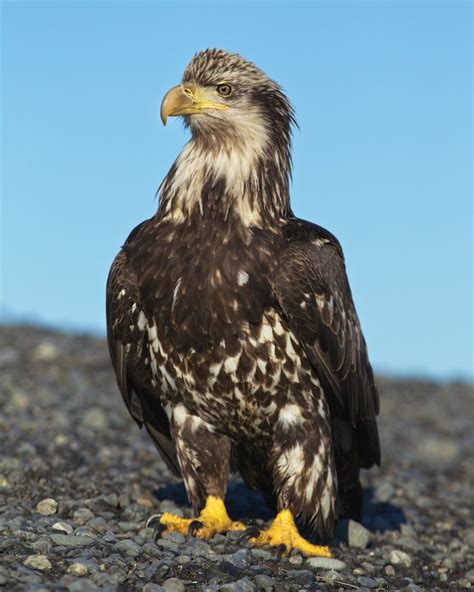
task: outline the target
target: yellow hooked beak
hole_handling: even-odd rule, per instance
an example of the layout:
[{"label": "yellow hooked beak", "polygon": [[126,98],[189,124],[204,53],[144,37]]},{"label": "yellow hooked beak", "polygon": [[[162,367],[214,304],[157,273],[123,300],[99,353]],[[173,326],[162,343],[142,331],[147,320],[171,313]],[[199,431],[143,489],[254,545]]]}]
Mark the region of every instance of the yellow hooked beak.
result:
[{"label": "yellow hooked beak", "polygon": [[163,124],[166,125],[167,119],[170,116],[189,115],[202,113],[210,109],[216,109],[223,110],[228,109],[228,105],[212,101],[205,95],[205,90],[185,85],[179,85],[172,88],[167,92],[162,101],[160,113]]}]

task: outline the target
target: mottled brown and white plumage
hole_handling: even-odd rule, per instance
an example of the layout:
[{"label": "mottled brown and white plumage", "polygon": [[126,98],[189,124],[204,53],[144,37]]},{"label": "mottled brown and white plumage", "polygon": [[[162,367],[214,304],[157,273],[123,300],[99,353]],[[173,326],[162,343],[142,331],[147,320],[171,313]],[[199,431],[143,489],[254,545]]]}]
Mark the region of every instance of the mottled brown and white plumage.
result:
[{"label": "mottled brown and white plumage", "polygon": [[192,504],[199,511],[209,495],[224,497],[229,471],[236,468],[251,487],[260,487],[279,509],[288,508],[312,525],[319,535],[331,534],[337,513],[359,517],[361,500],[358,469],[380,463],[380,451],[375,418],[379,404],[367,351],[349,288],[341,246],[327,230],[293,216],[289,198],[291,129],[294,119],[291,107],[280,87],[250,62],[221,50],[205,50],[194,57],[184,73],[181,89],[195,105],[168,114],[182,114],[193,135],[160,186],[158,212],[133,230],[111,267],[107,288],[107,320],[110,351],[120,390],[134,420],[145,426],[170,467],[183,478]]}]

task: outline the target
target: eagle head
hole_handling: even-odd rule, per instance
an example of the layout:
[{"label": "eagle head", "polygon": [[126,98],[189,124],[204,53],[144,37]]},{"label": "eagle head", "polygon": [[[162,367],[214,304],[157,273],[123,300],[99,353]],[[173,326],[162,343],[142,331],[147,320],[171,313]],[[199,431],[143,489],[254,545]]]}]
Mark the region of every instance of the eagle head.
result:
[{"label": "eagle head", "polygon": [[170,89],[163,99],[161,107],[161,118],[165,125],[169,116],[183,116],[186,125],[190,127],[193,137],[207,138],[208,143],[219,149],[230,143],[260,142],[262,148],[278,138],[289,143],[294,116],[290,103],[279,85],[271,79],[260,69],[237,54],[220,49],[207,49],[196,54],[185,70],[181,84]]},{"label": "eagle head", "polygon": [[163,182],[160,193],[160,212],[174,221],[182,221],[195,212],[216,214],[216,207],[226,220],[233,211],[247,225],[260,225],[266,219],[278,220],[289,213],[289,179],[291,175],[291,129],[295,121],[292,108],[280,86],[252,63],[235,54],[219,49],[207,49],[196,54],[185,70],[181,83],[168,91],[162,101],[161,118],[165,125],[169,116],[183,116],[186,126],[190,127],[192,136]]}]

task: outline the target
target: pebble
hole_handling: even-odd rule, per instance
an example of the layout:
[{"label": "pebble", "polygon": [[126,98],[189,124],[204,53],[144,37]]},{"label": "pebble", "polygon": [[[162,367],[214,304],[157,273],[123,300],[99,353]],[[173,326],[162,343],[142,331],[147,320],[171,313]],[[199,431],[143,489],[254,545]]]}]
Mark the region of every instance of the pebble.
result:
[{"label": "pebble", "polygon": [[53,524],[51,528],[54,530],[68,534],[72,534],[73,532],[73,527],[67,523],[65,522],[61,521]]},{"label": "pebble", "polygon": [[58,506],[57,501],[52,498],[45,498],[38,503],[35,510],[44,516],[48,516],[53,515],[57,512]]},{"label": "pebble", "polygon": [[344,519],[339,522],[336,527],[336,535],[342,540],[348,543],[351,548],[365,549],[369,543],[370,535],[370,531],[358,522],[351,520]]},{"label": "pebble", "polygon": [[271,552],[265,549],[257,548],[253,548],[249,550],[251,554],[256,560],[263,561],[271,559],[274,557],[274,553]]},{"label": "pebble", "polygon": [[186,540],[186,537],[182,534],[178,532],[171,532],[167,533],[165,531],[164,535],[164,538],[173,542],[179,545],[180,544],[184,544]]},{"label": "pebble", "polygon": [[79,526],[81,526],[87,523],[90,519],[94,517],[94,515],[90,509],[86,508],[80,508],[75,511],[74,510],[73,517],[74,523],[78,525]]},{"label": "pebble", "polygon": [[94,592],[99,589],[92,580],[88,579],[84,579],[82,580],[77,580],[70,583],[67,587],[69,592]]},{"label": "pebble", "polygon": [[3,489],[7,489],[11,487],[11,485],[7,478],[3,475],[0,475],[0,488]]},{"label": "pebble", "polygon": [[357,578],[357,582],[363,587],[371,589],[377,587],[378,584],[377,584],[376,580],[370,577],[365,576],[361,576]]},{"label": "pebble", "polygon": [[34,360],[44,362],[49,362],[53,360],[57,357],[59,353],[59,349],[55,344],[48,342],[41,342],[33,351],[33,356]]},{"label": "pebble", "polygon": [[375,489],[374,496],[378,501],[382,502],[386,502],[390,500],[395,494],[395,489],[393,485],[390,481],[384,481]]},{"label": "pebble", "polygon": [[465,535],[463,541],[464,539],[465,544],[466,544],[473,549],[474,549],[474,529],[472,529]]},{"label": "pebble", "polygon": [[169,578],[163,582],[163,587],[166,592],[185,592],[185,586],[183,582],[179,579],[177,578]]},{"label": "pebble", "polygon": [[294,581],[301,585],[309,585],[314,579],[314,574],[310,570],[300,569],[298,570],[288,570],[286,573],[286,579]]},{"label": "pebble", "polygon": [[320,557],[310,557],[306,559],[305,564],[310,567],[318,569],[326,569],[338,571],[341,571],[347,568],[347,564],[342,561],[334,558]]},{"label": "pebble", "polygon": [[269,576],[262,574],[261,575],[257,575],[254,579],[254,581],[256,585],[259,589],[263,589],[267,591],[272,591],[275,585],[275,580]]},{"label": "pebble", "polygon": [[43,571],[44,570],[50,570],[52,567],[52,565],[48,558],[44,555],[30,555],[23,561],[23,565],[39,570]]},{"label": "pebble", "polygon": [[164,591],[164,587],[152,582],[148,582],[143,586],[142,591],[143,592],[162,592]]},{"label": "pebble", "polygon": [[474,569],[471,569],[465,573],[465,577],[469,582],[474,583]]},{"label": "pebble", "polygon": [[247,578],[243,578],[234,582],[222,585],[219,589],[220,592],[255,592],[256,588],[255,584]]},{"label": "pebble", "polygon": [[74,562],[76,563],[71,564],[67,570],[68,573],[75,576],[81,577],[87,575],[89,570],[88,570],[87,566],[82,563],[78,562]]},{"label": "pebble", "polygon": [[240,549],[234,553],[224,556],[227,561],[233,565],[242,569],[248,565],[248,558],[249,554],[247,549]]},{"label": "pebble", "polygon": [[401,565],[406,567],[410,567],[412,563],[411,557],[405,552],[400,550],[395,549],[390,552],[389,559],[390,563],[397,565]]},{"label": "pebble", "polygon": [[127,539],[121,541],[115,544],[115,548],[119,550],[120,552],[132,557],[136,557],[142,553],[141,549],[133,540]]},{"label": "pebble", "polygon": [[84,536],[66,535],[59,534],[55,535],[50,535],[50,538],[56,545],[70,547],[78,547],[87,546],[93,543],[95,539],[88,537]]},{"label": "pebble", "polygon": [[82,423],[86,426],[91,428],[95,430],[102,430],[107,428],[108,424],[107,417],[103,410],[99,407],[93,407],[87,411],[84,415]]},{"label": "pebble", "polygon": [[390,576],[395,576],[396,572],[393,566],[391,565],[387,565],[384,569],[384,571],[385,575]]}]

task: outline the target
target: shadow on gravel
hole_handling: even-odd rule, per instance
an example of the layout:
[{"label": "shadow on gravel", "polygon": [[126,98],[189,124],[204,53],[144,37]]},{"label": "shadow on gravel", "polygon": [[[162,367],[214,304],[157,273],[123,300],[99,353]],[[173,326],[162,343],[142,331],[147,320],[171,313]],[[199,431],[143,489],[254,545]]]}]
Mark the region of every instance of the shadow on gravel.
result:
[{"label": "shadow on gravel", "polygon": [[[228,512],[231,517],[235,519],[249,519],[254,520],[259,519],[268,520],[275,515],[267,505],[261,492],[249,489],[243,482],[236,482],[230,481],[228,487],[228,489],[225,501]],[[181,506],[190,506],[183,483],[167,484],[154,492],[154,496],[161,501],[166,500],[170,500]]]},{"label": "shadow on gravel", "polygon": [[407,523],[407,519],[404,510],[388,501],[381,501],[376,499],[374,487],[364,488],[363,495],[363,523],[370,531],[378,531],[382,533],[389,531],[399,531],[402,524]]},{"label": "shadow on gravel", "polygon": [[[231,481],[228,486],[228,490],[225,501],[230,516],[235,519],[244,520],[255,520],[260,519],[267,521],[274,517],[274,513],[267,505],[261,492],[250,489],[242,482],[235,482]],[[377,500],[374,488],[364,488],[364,504],[363,523],[369,530],[382,532],[393,531],[399,531],[402,524],[406,523],[407,519],[403,510],[390,502]],[[160,501],[167,500],[173,501],[179,506],[190,506],[183,483],[182,482],[165,485],[154,492],[155,497]]]}]

